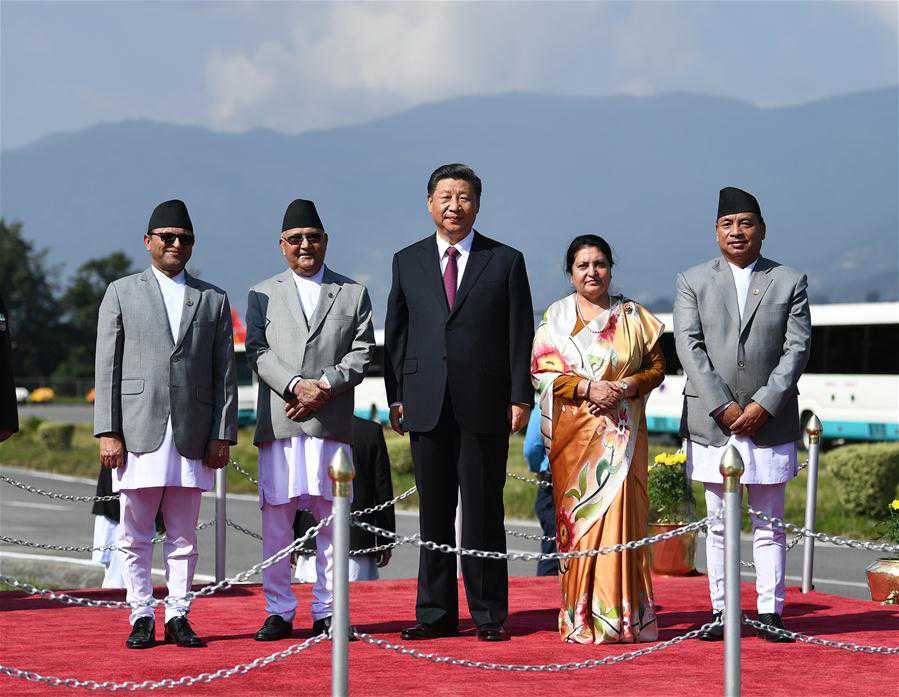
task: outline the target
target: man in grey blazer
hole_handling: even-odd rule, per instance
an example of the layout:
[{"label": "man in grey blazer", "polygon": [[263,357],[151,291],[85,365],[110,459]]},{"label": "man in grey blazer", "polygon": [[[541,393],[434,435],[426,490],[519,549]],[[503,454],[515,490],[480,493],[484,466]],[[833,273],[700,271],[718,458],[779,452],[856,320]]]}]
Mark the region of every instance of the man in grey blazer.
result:
[{"label": "man in grey blazer", "polygon": [[96,346],[94,432],[100,442],[100,464],[112,468],[113,489],[120,493],[120,526],[118,545],[124,555],[124,578],[128,601],[134,603],[131,615],[132,631],[125,644],[131,649],[149,648],[155,644],[154,607],[140,604],[152,599],[151,567],[156,513],[161,510],[167,532],[163,545],[169,601],[165,611],[165,640],[186,647],[203,646],[187,620],[190,604],[187,599],[198,557],[196,532],[201,492],[213,487],[213,469],[224,467],[229,461],[229,445],[237,442],[237,399],[230,305],[224,291],[183,271],[192,253],[195,238],[187,207],[179,200],[163,202],[152,213],[144,242],[152,261],[149,269],[110,283],[99,309]]},{"label": "man in grey blazer", "polygon": [[[718,468],[725,448],[731,443],[739,450],[746,468],[741,482],[747,485],[750,506],[769,516],[783,517],[786,485],[798,472],[796,442],[801,437],[796,386],[808,360],[811,336],[806,275],[760,255],[767,228],[755,196],[729,186],[720,192],[716,234],[721,256],[677,275],[674,311],[674,332],[677,352],[687,377],[680,434],[687,439],[688,472],[693,479],[704,483],[708,514],[715,515],[722,507],[723,483]],[[757,607],[760,622],[781,628],[785,594],[786,532],[753,515],[754,557],[757,574]],[[719,616],[724,607],[723,521],[710,524],[706,546],[710,593],[714,615]],[[718,625],[699,637],[705,640],[722,640],[724,631]],[[770,641],[790,641],[761,630],[761,636]]]},{"label": "man in grey blazer", "polygon": [[[259,377],[255,442],[259,450],[259,487],[263,529],[263,559],[292,543],[295,511],[306,508],[317,521],[331,513],[332,487],[327,473],[329,461],[341,448],[351,457],[354,388],[363,380],[370,364],[374,341],[371,304],[366,287],[324,266],[328,237],[313,202],[297,198],[285,211],[279,245],[289,268],[251,288],[248,296],[246,351],[251,366]],[[267,618],[255,636],[258,641],[272,641],[290,636],[298,602],[292,592],[288,557],[262,572]],[[333,559],[330,525],[317,534],[317,579],[313,589],[312,615],[314,635],[329,630],[333,603],[332,589]]]}]

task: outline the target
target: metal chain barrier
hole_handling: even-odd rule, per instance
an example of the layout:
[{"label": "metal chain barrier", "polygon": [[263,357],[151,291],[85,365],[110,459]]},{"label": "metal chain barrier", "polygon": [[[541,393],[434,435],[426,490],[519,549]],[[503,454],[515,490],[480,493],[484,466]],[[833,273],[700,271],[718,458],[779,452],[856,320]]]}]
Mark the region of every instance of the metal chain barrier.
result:
[{"label": "metal chain barrier", "polygon": [[535,535],[509,529],[505,529],[505,533],[508,535],[513,537],[543,542],[556,541],[556,536],[549,536]]},{"label": "metal chain barrier", "polygon": [[533,561],[542,560],[556,560],[598,556],[632,550],[664,540],[701,530],[715,517],[713,515],[680,528],[637,540],[612,546],[584,551],[547,554],[524,552],[505,552],[465,549],[446,544],[440,544],[430,541],[424,541],[419,538],[402,536],[361,521],[351,521],[352,524],[365,530],[390,539],[394,539],[403,544],[411,544],[434,551],[486,559]]},{"label": "metal chain barrier", "polygon": [[0,480],[6,483],[26,491],[47,497],[62,500],[77,502],[98,502],[118,500],[119,495],[117,494],[106,496],[82,496],[63,494],[38,488],[4,475],[0,475]]},{"label": "metal chain barrier", "polygon": [[552,487],[552,483],[543,481],[533,478],[524,477],[517,474],[511,472],[507,472],[507,475],[513,479],[527,483],[535,485],[541,488],[548,489]]},{"label": "metal chain barrier", "polygon": [[[120,551],[116,545],[106,545],[97,547],[66,545],[58,545],[32,542],[22,539],[14,538],[0,534],[0,542],[8,544],[55,551],[78,552],[109,551]],[[160,534],[151,538],[151,544],[159,544],[165,540],[165,534]],[[195,529],[199,531],[215,523],[213,519],[199,524]]]},{"label": "metal chain barrier", "polygon": [[[323,527],[331,524],[334,515],[329,515],[307,531],[304,535],[266,559],[235,576],[186,594],[182,599],[189,602],[198,597],[210,596],[219,591],[228,589],[235,584],[244,582],[265,569],[277,563],[299,548],[306,542],[316,536]],[[167,605],[174,602],[180,602],[182,598],[151,599],[146,601],[125,602],[121,601],[91,600],[39,588],[9,576],[0,575],[0,581],[46,599],[79,606],[112,609],[128,609],[138,607]]]},{"label": "metal chain barrier", "polygon": [[750,513],[778,527],[795,532],[806,537],[811,537],[819,541],[859,549],[878,552],[899,553],[899,544],[879,543],[874,543],[856,540],[849,538],[811,531],[806,528],[790,523],[779,518],[767,515],[752,508],[748,508]]},{"label": "metal chain barrier", "polygon": [[390,651],[435,663],[497,671],[526,672],[559,672],[593,668],[611,665],[640,658],[676,645],[683,641],[696,638],[702,633],[723,622],[717,621],[664,642],[657,643],[649,647],[616,655],[576,662],[543,664],[505,664],[454,658],[433,653],[426,653],[397,644],[378,639],[358,631],[354,631],[354,635],[366,644]]},{"label": "metal chain barrier", "polygon": [[239,532],[250,537],[260,541],[263,539],[261,535],[238,524],[228,518],[226,521],[226,525]]},{"label": "metal chain barrier", "polygon": [[230,464],[242,475],[251,482],[258,487],[260,482],[255,478],[234,459],[230,459]]},{"label": "metal chain barrier", "polygon": [[152,690],[161,688],[190,687],[199,683],[208,684],[215,680],[229,678],[235,675],[244,675],[252,670],[278,662],[297,654],[326,639],[328,634],[322,633],[305,640],[301,643],[292,645],[282,651],[263,657],[256,658],[248,663],[238,664],[230,668],[223,668],[211,673],[158,680],[146,680],[141,682],[129,681],[124,682],[85,680],[74,678],[62,678],[54,676],[44,676],[32,671],[27,671],[0,664],[0,672],[10,677],[24,679],[29,682],[42,683],[55,687],[84,688],[92,690],[101,690],[115,691],[122,690],[133,691],[145,689]]},{"label": "metal chain barrier", "polygon": [[775,627],[744,617],[743,622],[748,625],[771,634],[790,638],[794,640],[810,644],[845,650],[852,652],[857,652],[875,654],[899,655],[899,647],[894,647],[863,645],[850,642],[831,641]]},{"label": "metal chain barrier", "polygon": [[413,486],[412,487],[395,498],[381,504],[362,510],[351,512],[351,517],[358,517],[383,510],[411,496],[417,492],[417,487]]}]

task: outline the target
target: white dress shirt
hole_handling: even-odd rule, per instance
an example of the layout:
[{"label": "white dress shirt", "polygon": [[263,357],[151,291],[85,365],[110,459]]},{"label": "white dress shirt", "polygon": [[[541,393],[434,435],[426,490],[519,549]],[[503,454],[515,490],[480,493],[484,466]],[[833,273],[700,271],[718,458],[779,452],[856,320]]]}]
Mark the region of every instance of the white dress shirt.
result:
[{"label": "white dress shirt", "polygon": [[436,232],[436,239],[440,263],[441,276],[445,272],[449,258],[446,253],[450,246],[454,246],[459,253],[457,257],[457,291],[461,284],[467,261],[470,255],[474,232],[472,230],[467,236],[458,242],[452,245]]},{"label": "white dress shirt", "polygon": [[306,277],[294,272],[292,276],[296,287],[302,310],[306,318],[308,324],[311,320],[313,315],[318,304],[324,272],[324,264],[313,277]]},{"label": "white dress shirt", "polygon": [[[113,491],[165,486],[179,486],[211,490],[214,483],[214,471],[204,465],[202,459],[186,458],[178,452],[174,442],[172,422],[169,415],[161,446],[154,452],[140,454],[128,452],[125,465],[112,470]],[[183,271],[172,279],[154,266],[152,270],[161,293],[174,343],[178,342],[185,292],[185,275]]]},{"label": "white dress shirt", "polygon": [[751,276],[754,269],[757,264],[758,258],[751,264],[742,268],[730,262],[728,264],[732,272],[736,289],[738,306],[741,322],[743,317],[746,302],[751,282]]}]

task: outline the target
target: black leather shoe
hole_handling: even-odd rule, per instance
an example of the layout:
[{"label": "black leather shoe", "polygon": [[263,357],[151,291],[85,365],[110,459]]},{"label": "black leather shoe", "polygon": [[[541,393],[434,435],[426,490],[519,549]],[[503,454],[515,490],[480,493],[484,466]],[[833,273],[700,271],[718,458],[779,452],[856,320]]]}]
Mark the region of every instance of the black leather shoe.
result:
[{"label": "black leather shoe", "polygon": [[[719,624],[701,632],[698,638],[703,641],[722,641],[724,637],[724,629],[723,624]],[[710,620],[710,622],[719,622],[723,620],[723,611],[714,611]]]},{"label": "black leather shoe", "polygon": [[285,620],[279,615],[269,615],[262,626],[257,632],[254,637],[256,641],[273,641],[291,637],[293,629],[292,623]]},{"label": "black leather shoe", "polygon": [[[332,622],[332,615],[324,618],[314,621],[312,631],[313,637],[323,633],[327,633],[330,637]],[[352,642],[358,640],[355,635],[355,628],[351,625],[349,628],[349,636],[348,641]]]},{"label": "black leather shoe", "polygon": [[477,641],[483,641],[490,642],[509,641],[511,637],[502,625],[494,624],[489,624],[478,627],[477,634]]},{"label": "black leather shoe", "polygon": [[134,649],[146,649],[155,646],[155,620],[151,617],[139,617],[132,627],[131,633],[125,643],[127,648]]},{"label": "black leather shoe", "polygon": [[[773,628],[781,629],[785,629],[781,616],[775,613],[764,613],[758,615],[758,621]],[[794,639],[789,637],[766,631],[761,629],[757,629],[759,636],[769,642],[776,643],[795,643]]]},{"label": "black leather shoe", "polygon": [[401,638],[405,641],[428,640],[430,639],[459,636],[458,628],[452,629],[446,629],[422,623],[419,623],[401,631]]},{"label": "black leather shoe", "polygon": [[201,638],[194,632],[185,616],[181,616],[173,618],[165,623],[165,641],[168,643],[174,643],[181,647],[190,648],[204,647],[205,645]]}]

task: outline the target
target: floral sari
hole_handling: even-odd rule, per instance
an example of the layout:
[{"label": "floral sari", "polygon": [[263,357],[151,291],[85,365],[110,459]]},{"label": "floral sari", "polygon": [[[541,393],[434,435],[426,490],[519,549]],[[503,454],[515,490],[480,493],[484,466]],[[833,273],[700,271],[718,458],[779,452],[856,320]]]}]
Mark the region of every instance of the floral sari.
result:
[{"label": "floral sari", "polygon": [[[644,411],[645,397],[623,400],[610,415],[592,416],[587,402],[556,397],[552,386],[558,377],[567,376],[597,380],[619,380],[639,372],[645,356],[658,341],[664,326],[636,302],[614,297],[610,310],[571,334],[579,324],[575,293],[549,306],[536,332],[531,363],[532,378],[539,395],[542,417],[542,430],[551,466],[557,521],[557,540],[559,552],[584,551],[625,542],[645,536],[648,522],[647,471],[648,452]],[[562,604],[559,616],[559,632],[565,642],[592,643],[654,641],[657,635],[648,552],[643,548],[613,554],[564,560],[561,565]]]}]

